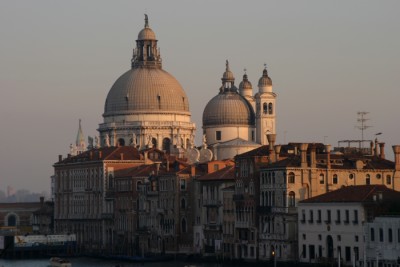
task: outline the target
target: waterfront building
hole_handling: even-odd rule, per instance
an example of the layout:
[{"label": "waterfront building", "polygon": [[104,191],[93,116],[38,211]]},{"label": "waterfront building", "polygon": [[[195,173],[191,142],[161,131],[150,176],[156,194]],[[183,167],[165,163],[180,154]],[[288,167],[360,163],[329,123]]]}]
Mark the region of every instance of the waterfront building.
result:
[{"label": "waterfront building", "polygon": [[72,233],[76,234],[78,248],[86,251],[98,251],[105,250],[110,251],[113,243],[114,215],[114,198],[110,197],[114,192],[114,181],[116,173],[146,163],[144,156],[140,154],[136,148],[127,146],[121,147],[104,147],[83,152],[75,156],[69,156],[63,159],[60,154],[58,162],[54,164],[54,192],[55,198],[54,215],[55,229],[56,233],[65,234]]},{"label": "waterfront building", "polygon": [[369,149],[366,154],[356,149],[349,150],[337,149],[331,151],[331,146],[315,143],[292,143],[287,146],[276,146],[275,159],[261,169],[259,175],[260,185],[260,211],[259,226],[260,258],[270,259],[273,255],[280,260],[288,261],[298,259],[297,220],[298,212],[297,205],[300,201],[339,189],[344,186],[367,185],[383,185],[395,190],[400,191],[400,161],[399,146],[394,146],[395,162],[384,159],[384,146],[380,149]]},{"label": "waterfront building", "polygon": [[[200,216],[202,224],[203,236],[204,236],[203,243],[204,244],[202,253],[206,256],[215,256],[222,257],[224,245],[224,240],[223,235],[224,231],[228,230],[228,227],[232,227],[231,232],[233,229],[231,219],[226,213],[226,208],[233,208],[227,205],[231,202],[232,199],[227,199],[224,190],[226,188],[234,185],[234,173],[235,169],[232,161],[227,163],[230,164],[226,166],[227,162],[217,162],[210,162],[214,169],[214,171],[201,176],[196,179],[199,184],[201,192],[201,205]],[[228,217],[228,221],[224,221],[224,217]]]},{"label": "waterfront building", "polygon": [[[399,255],[398,250],[394,253],[396,245],[394,231],[399,231],[399,220],[392,220],[376,217],[384,214],[399,213],[400,192],[390,189],[383,185],[349,185],[333,191],[301,201],[298,205],[299,214],[298,221],[299,258],[300,262],[317,263],[332,263],[340,260],[344,265],[363,266],[373,266],[376,262],[376,255],[386,264],[394,264]],[[379,249],[378,253],[371,249]],[[388,248],[386,252],[381,249]]]}]

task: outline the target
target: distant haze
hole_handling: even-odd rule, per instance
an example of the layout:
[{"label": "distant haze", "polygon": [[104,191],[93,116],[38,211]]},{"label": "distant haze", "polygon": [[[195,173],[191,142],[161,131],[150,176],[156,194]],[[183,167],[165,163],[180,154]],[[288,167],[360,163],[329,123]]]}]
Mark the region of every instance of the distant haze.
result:
[{"label": "distant haze", "polygon": [[400,133],[398,104],[400,97],[399,75],[400,67],[400,1],[264,1],[101,1],[97,0],[77,1],[26,1],[0,1],[0,190],[5,191],[7,186],[37,192],[50,191],[50,177],[53,173],[52,165],[60,154],[66,155],[76,136],[79,118],[81,117],[84,134],[94,136],[98,125],[102,119],[105,98],[114,81],[130,67],[130,61],[138,32],[143,28],[145,11],[149,16],[150,26],[156,34],[163,59],[163,67],[181,83],[189,98],[192,117],[197,126],[197,145],[201,141],[202,112],[208,101],[217,94],[227,58],[236,79],[236,86],[240,83],[245,68],[255,91],[265,62],[277,94],[277,143],[293,141],[327,142],[336,145],[338,140],[362,138],[356,127],[357,111],[367,111],[370,119],[367,123],[373,127],[366,130],[364,139],[375,139],[374,133],[382,132],[379,138],[386,143],[387,157],[392,158],[391,145],[400,143]]}]

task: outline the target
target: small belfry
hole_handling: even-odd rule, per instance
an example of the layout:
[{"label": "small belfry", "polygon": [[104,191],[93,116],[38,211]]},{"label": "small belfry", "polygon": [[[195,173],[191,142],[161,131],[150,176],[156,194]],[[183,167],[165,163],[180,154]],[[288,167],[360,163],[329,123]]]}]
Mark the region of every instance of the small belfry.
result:
[{"label": "small belfry", "polygon": [[277,94],[273,92],[272,87],[272,79],[268,75],[267,66],[268,65],[264,64],[264,68],[262,76],[259,80],[258,85],[258,92],[255,96],[256,106],[256,113],[257,143],[264,145],[268,144],[267,135],[270,134],[276,134],[276,105],[275,107]]}]

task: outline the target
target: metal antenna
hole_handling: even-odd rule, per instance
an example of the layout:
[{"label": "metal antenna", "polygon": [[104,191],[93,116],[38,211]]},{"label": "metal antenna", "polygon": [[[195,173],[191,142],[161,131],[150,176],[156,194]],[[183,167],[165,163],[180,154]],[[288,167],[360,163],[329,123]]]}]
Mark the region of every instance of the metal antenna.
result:
[{"label": "metal antenna", "polygon": [[357,121],[359,124],[355,126],[357,129],[361,130],[361,142],[360,144],[363,148],[364,138],[364,130],[366,130],[368,128],[373,127],[371,126],[366,125],[366,121],[369,120],[366,116],[370,112],[361,111],[359,112],[357,112],[357,117],[358,115]]}]

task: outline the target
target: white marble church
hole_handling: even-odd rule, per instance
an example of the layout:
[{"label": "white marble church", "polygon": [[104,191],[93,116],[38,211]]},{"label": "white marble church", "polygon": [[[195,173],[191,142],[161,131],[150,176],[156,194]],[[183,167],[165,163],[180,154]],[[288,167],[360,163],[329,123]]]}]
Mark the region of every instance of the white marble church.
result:
[{"label": "white marble church", "polygon": [[[222,78],[222,84],[217,95],[209,101],[204,110],[203,117],[203,143],[200,149],[195,148],[194,140],[196,128],[191,119],[188,97],[179,82],[170,74],[163,69],[160,51],[157,47],[156,35],[150,27],[147,15],[145,15],[145,27],[139,32],[131,63],[131,69],[120,76],[111,88],[107,96],[103,115],[104,121],[100,124],[98,129],[99,135],[94,138],[89,137],[89,143],[88,148],[110,146],[124,146],[128,145],[143,149],[154,147],[172,154],[185,155],[190,163],[200,162],[215,159],[226,159],[269,143],[265,134],[275,134],[276,130],[276,95],[272,90],[272,82],[265,68],[258,84],[258,92],[253,95],[253,88],[245,72],[238,89],[235,85],[235,79],[233,74],[230,70],[228,61],[226,61],[226,68]],[[83,136],[81,125],[79,125],[78,137],[75,146],[71,146],[71,154],[82,152]]]}]

